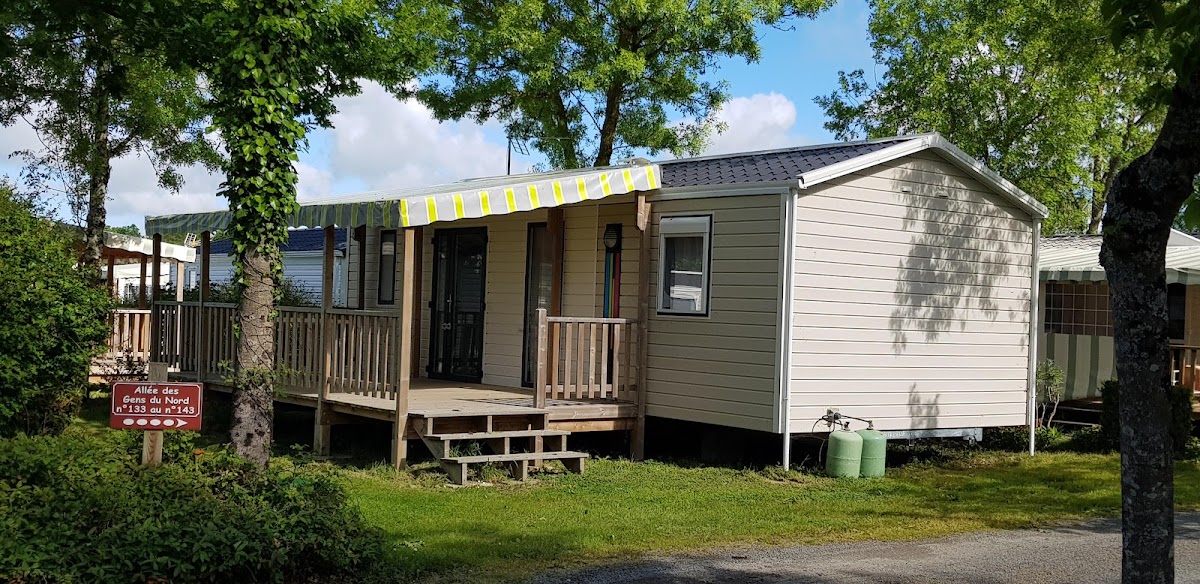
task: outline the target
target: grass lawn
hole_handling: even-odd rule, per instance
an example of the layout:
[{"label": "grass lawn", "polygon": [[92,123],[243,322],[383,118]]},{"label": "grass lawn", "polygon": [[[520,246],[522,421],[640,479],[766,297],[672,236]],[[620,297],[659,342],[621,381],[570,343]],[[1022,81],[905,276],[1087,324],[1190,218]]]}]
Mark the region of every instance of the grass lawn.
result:
[{"label": "grass lawn", "polygon": [[[428,462],[397,474],[388,467],[346,470],[348,493],[370,521],[381,528],[398,550],[405,573],[421,581],[492,582],[521,579],[548,568],[578,566],[603,560],[635,558],[648,553],[699,551],[716,547],[761,544],[812,544],[873,539],[910,539],[989,529],[1034,527],[1066,520],[1119,515],[1119,463],[1117,455],[1042,453],[1032,459],[1024,454],[975,451],[939,464],[921,463],[890,469],[884,479],[840,480],[774,469],[761,471],[667,463],[597,459],[589,461],[586,475],[542,474],[529,483],[455,488]],[[1176,499],[1179,509],[1200,509],[1200,461],[1178,462],[1176,469]],[[205,408],[205,431],[196,445],[217,444],[227,439],[228,404],[214,398]],[[107,399],[89,400],[72,431],[93,434],[107,432]],[[280,441],[310,425],[279,424]]]},{"label": "grass lawn", "polygon": [[[1033,527],[1066,520],[1119,514],[1119,465],[1117,455],[1041,454],[1031,460],[1027,455],[984,452],[942,465],[919,464],[890,470],[886,479],[838,480],[792,473],[743,471],[725,468],[692,467],[656,462],[592,461],[585,475],[548,475],[529,485],[450,488],[431,477],[380,470],[351,472],[348,485],[352,496],[371,522],[381,527],[399,547],[408,569],[436,580],[487,582],[519,579],[544,569],[617,558],[631,558],[650,552],[682,552],[716,547],[758,544],[811,544],[872,539],[910,539],[989,529]],[[1187,462],[1177,465],[1176,499],[1180,509],[1200,507],[1200,464]]]}]

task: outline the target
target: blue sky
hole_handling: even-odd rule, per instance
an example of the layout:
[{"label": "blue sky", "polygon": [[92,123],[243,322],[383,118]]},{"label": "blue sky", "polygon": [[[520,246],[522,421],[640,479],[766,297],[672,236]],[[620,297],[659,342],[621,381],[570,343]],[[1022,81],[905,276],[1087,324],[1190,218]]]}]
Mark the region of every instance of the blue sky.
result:
[{"label": "blue sky", "polygon": [[[505,141],[502,130],[494,124],[437,123],[420,104],[399,102],[376,86],[368,86],[362,96],[341,101],[335,129],[311,133],[309,150],[301,155],[299,192],[302,200],[376,189],[426,185],[505,173]],[[728,81],[731,99],[720,115],[728,129],[714,140],[707,153],[741,151],[833,141],[823,126],[823,112],[812,102],[815,96],[828,94],[835,88],[838,70],[865,69],[871,78],[874,66],[866,32],[869,13],[866,0],[843,0],[814,20],[796,22],[792,30],[761,29],[762,60],[753,64],[727,58],[711,76]],[[225,202],[214,195],[221,179],[194,168],[184,172],[187,183],[181,193],[169,194],[158,188],[145,160],[133,158],[118,161],[114,166],[109,208],[111,225],[142,224],[142,216],[208,210],[224,207]],[[27,127],[0,128],[0,152],[38,147],[35,134]],[[20,165],[15,161],[0,157],[0,175],[17,176]],[[514,163],[514,173],[526,170],[538,157],[519,157]]]}]

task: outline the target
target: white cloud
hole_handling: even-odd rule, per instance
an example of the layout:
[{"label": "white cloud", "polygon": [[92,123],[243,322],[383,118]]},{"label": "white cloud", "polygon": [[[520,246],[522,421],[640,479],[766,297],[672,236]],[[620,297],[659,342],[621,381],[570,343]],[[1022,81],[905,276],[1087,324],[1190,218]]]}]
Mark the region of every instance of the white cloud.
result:
[{"label": "white cloud", "polygon": [[716,116],[717,120],[725,124],[726,128],[723,132],[712,137],[704,151],[706,155],[760,150],[799,145],[810,141],[792,131],[797,119],[797,110],[795,104],[782,94],[773,92],[768,94],[757,94],[747,97],[735,97],[726,102]]},{"label": "white cloud", "polygon": [[[482,126],[468,122],[438,122],[429,109],[414,100],[399,101],[376,83],[365,83],[363,94],[338,101],[339,113],[333,117],[329,169],[336,180],[357,179],[371,189],[423,186],[475,177],[501,175],[506,171],[506,145],[489,141]],[[514,173],[528,165],[514,160]]]},{"label": "white cloud", "polygon": [[[298,195],[302,201],[365,189],[416,187],[476,177],[504,174],[506,167],[506,144],[489,141],[484,125],[467,122],[438,122],[427,108],[413,100],[400,101],[376,84],[367,82],[361,95],[336,101],[340,112],[333,117],[334,129],[314,131],[310,137],[316,148],[295,165],[299,176]],[[109,188],[110,198],[108,207],[109,225],[143,224],[143,216],[207,211],[225,208],[227,202],[215,194],[223,177],[198,166],[180,169],[185,181],[180,193],[173,194],[159,187],[149,160],[133,155],[114,161]],[[34,131],[23,120],[9,127],[0,127],[0,174],[18,178],[23,161],[5,158],[11,151],[42,148]],[[525,172],[531,163],[521,157],[513,160],[513,172]],[[64,204],[60,216],[68,218]],[[53,202],[62,204],[62,197]]]}]

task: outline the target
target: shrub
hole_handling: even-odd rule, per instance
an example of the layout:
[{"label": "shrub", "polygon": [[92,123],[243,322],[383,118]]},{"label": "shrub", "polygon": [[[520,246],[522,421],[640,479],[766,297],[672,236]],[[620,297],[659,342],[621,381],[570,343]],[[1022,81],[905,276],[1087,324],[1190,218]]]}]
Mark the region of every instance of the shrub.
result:
[{"label": "shrub", "polygon": [[1057,412],[1058,406],[1064,396],[1065,382],[1065,375],[1062,369],[1051,360],[1046,360],[1038,364],[1036,375],[1036,387],[1039,406],[1038,418],[1045,426],[1050,426]]},{"label": "shrub", "polygon": [[1119,449],[1120,443],[1119,389],[1119,384],[1116,379],[1110,379],[1101,385],[1100,392],[1102,400],[1100,422],[1104,442],[1112,449]]},{"label": "shrub", "polygon": [[[983,447],[993,450],[1016,452],[1027,452],[1029,447],[1029,426],[1019,426],[1017,427],[995,428],[985,429]],[[1036,450],[1056,450],[1063,449],[1068,443],[1071,435],[1053,427],[1039,427],[1035,429],[1036,445]]]},{"label": "shrub", "polygon": [[1168,391],[1168,403],[1170,414],[1170,424],[1169,429],[1173,447],[1176,455],[1182,455],[1187,447],[1192,436],[1193,422],[1193,407],[1194,393],[1190,387],[1182,386],[1173,386]]},{"label": "shrub", "polygon": [[[314,307],[319,305],[316,301],[314,295],[299,285],[292,279],[285,276],[276,283],[277,302],[279,306]],[[235,283],[231,282],[214,282],[210,284],[209,302],[236,304],[240,301],[241,291]],[[184,291],[184,300],[189,301],[199,301],[199,288],[191,288]],[[166,297],[175,298],[173,285],[164,288]]]},{"label": "shrub", "polygon": [[6,185],[0,184],[0,313],[3,317],[0,321],[0,436],[11,436],[17,433],[57,433],[66,427],[77,410],[86,383],[91,358],[100,351],[108,335],[107,314],[110,302],[97,274],[84,272],[76,267],[77,257],[73,252],[74,234],[39,216],[30,204],[17,200]]},{"label": "shrub", "polygon": [[168,450],[175,462],[152,469],[141,468],[125,449],[120,433],[90,439],[79,436],[23,437],[0,441],[0,578],[23,582],[349,582],[369,578],[373,571],[390,565],[380,534],[351,506],[331,466],[298,464],[278,458],[268,470],[260,469],[223,450],[186,453],[181,447]]}]

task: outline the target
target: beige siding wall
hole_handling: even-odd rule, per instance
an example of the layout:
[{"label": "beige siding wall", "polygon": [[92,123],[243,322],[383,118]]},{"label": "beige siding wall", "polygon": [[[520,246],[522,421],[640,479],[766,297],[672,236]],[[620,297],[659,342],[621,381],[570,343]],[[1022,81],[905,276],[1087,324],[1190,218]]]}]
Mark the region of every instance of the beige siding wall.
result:
[{"label": "beige siding wall", "polygon": [[838,408],[845,414],[874,420],[879,429],[953,428],[1025,424],[1033,224],[1028,215],[935,154],[923,153],[855,173],[802,193],[796,204],[789,415],[791,432],[808,432],[828,408]]},{"label": "beige siding wall", "polygon": [[[535,211],[437,224],[423,228],[421,297],[419,306],[421,331],[420,364],[421,375],[425,377],[429,360],[429,330],[434,258],[433,237],[438,229],[486,227],[488,236],[483,361],[483,383],[520,388],[525,291],[526,251],[529,224],[547,222],[547,210]],[[604,253],[601,237],[607,223],[623,223],[622,287],[621,317],[637,318],[638,233],[634,221],[634,203],[615,197],[609,201],[572,205],[564,209],[565,224],[563,310],[566,316],[599,316],[602,312]],[[367,236],[366,304],[368,308],[391,308],[378,306],[378,229],[369,229]],[[352,242],[349,269],[351,307],[357,301],[357,246]]]},{"label": "beige siding wall", "polygon": [[[651,257],[651,312],[649,328],[647,415],[767,431],[775,430],[779,313],[781,196],[760,195],[654,202]],[[708,317],[656,315],[659,254],[658,222],[665,215],[711,215],[713,219],[710,308]]]}]

